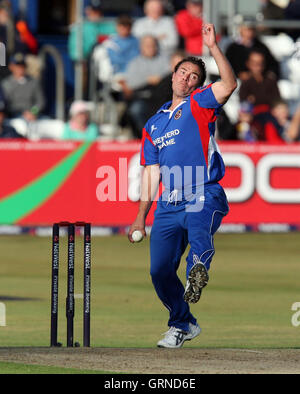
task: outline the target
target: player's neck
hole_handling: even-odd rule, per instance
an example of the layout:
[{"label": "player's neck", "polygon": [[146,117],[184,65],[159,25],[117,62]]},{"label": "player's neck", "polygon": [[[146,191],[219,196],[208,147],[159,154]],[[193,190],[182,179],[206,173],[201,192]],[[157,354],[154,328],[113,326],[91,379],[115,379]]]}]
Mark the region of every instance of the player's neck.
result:
[{"label": "player's neck", "polygon": [[173,95],[173,97],[171,105],[169,108],[170,111],[171,109],[171,111],[175,109],[182,101],[184,101],[185,98],[184,97],[180,97]]}]

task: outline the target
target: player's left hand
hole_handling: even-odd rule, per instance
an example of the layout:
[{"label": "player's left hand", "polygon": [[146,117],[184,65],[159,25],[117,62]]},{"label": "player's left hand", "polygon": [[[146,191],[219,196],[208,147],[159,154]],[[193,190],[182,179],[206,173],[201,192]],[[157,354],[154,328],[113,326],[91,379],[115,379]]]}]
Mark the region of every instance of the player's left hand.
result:
[{"label": "player's left hand", "polygon": [[206,23],[208,24],[204,24],[202,29],[203,33],[203,41],[205,45],[209,48],[212,48],[215,44],[216,46],[216,34],[214,25],[212,24]]}]

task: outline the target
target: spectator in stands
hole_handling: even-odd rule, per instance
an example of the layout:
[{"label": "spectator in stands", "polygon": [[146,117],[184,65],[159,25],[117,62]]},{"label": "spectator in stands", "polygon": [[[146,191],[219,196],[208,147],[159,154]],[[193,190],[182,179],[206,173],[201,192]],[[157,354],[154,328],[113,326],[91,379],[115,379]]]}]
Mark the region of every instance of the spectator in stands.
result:
[{"label": "spectator in stands", "polygon": [[107,49],[108,53],[113,69],[114,74],[122,73],[126,72],[127,67],[129,62],[137,56],[139,55],[139,40],[131,34],[132,26],[132,21],[130,17],[125,15],[121,16],[117,19],[117,34],[105,41],[105,46]]},{"label": "spectator in stands", "polygon": [[[105,21],[104,18],[103,10],[101,6],[101,1],[93,0],[90,5],[85,8],[86,19],[84,21],[82,27],[82,41],[83,59],[88,59],[89,56],[94,46],[102,39],[116,32],[115,23],[109,21]],[[78,24],[71,25],[70,33],[68,39],[68,49],[71,59],[75,61],[79,59],[78,47],[79,33],[80,32]]]},{"label": "spectator in stands", "polygon": [[172,55],[170,59],[170,67],[169,72],[166,76],[162,78],[160,82],[152,87],[150,96],[147,102],[148,114],[147,118],[149,118],[157,112],[162,105],[167,102],[172,100],[172,77],[174,69],[177,63],[181,61],[186,55],[184,51],[180,50],[176,50]]},{"label": "spectator in stands", "polygon": [[5,103],[2,101],[0,101],[0,139],[6,138],[8,139],[23,138],[25,138],[16,132],[16,131],[12,126],[8,125],[5,121],[6,116]]},{"label": "spectator in stands", "polygon": [[[166,15],[173,15],[178,11],[185,8],[185,4],[186,0],[162,0],[162,1]],[[135,4],[133,8],[131,13],[132,17],[140,17],[144,16],[144,4],[146,0],[135,0],[134,2]]]},{"label": "spectator in stands", "polygon": [[225,54],[229,61],[236,75],[239,79],[243,80],[248,78],[249,71],[246,63],[250,52],[254,50],[258,50],[264,54],[265,58],[265,67],[266,71],[273,72],[278,80],[280,75],[280,70],[279,65],[277,61],[271,53],[267,46],[260,41],[257,36],[255,27],[254,27],[252,22],[245,21],[240,27],[239,32],[239,36],[236,41],[232,43],[228,46]]},{"label": "spectator in stands", "polygon": [[144,7],[145,17],[141,17],[134,22],[132,31],[134,36],[135,36],[139,39],[146,35],[151,35],[155,36],[158,41],[161,52],[168,56],[177,48],[178,44],[178,35],[175,24],[172,17],[164,15],[164,11],[163,4],[161,0],[146,0]]},{"label": "spectator in stands", "polygon": [[139,55],[140,51],[139,46],[139,40],[131,34],[132,25],[132,21],[130,17],[123,14],[122,16],[118,17],[116,26],[117,30],[117,34],[113,35],[102,43],[95,47],[93,54],[93,59],[97,68],[97,72],[100,82],[111,82],[115,90],[119,91],[118,80],[122,79],[125,72],[126,72],[129,62]]},{"label": "spectator in stands", "polygon": [[253,110],[253,104],[246,102],[241,102],[238,113],[238,118],[237,123],[233,124],[224,110],[225,109],[221,109],[220,113],[217,120],[217,138],[221,140],[238,140],[246,142],[256,142],[259,136],[260,126],[258,129]]},{"label": "spectator in stands", "polygon": [[[36,55],[38,47],[38,43],[36,39],[32,34],[29,29],[27,23],[24,18],[20,17],[16,23],[15,22],[11,14],[11,7],[9,1],[2,1],[0,5],[0,42],[4,43],[6,52],[6,58],[10,58],[15,52],[20,52],[33,58],[37,57],[33,55]],[[0,67],[0,81],[7,77],[10,73],[8,67]]]},{"label": "spectator in stands", "polygon": [[43,91],[38,80],[31,77],[26,74],[26,67],[25,58],[22,53],[17,53],[11,57],[9,64],[9,68],[11,72],[11,75],[7,77],[2,81],[1,85],[7,107],[7,113],[9,118],[15,118],[22,117],[28,122],[35,121],[42,112],[45,106],[45,100]]},{"label": "spectator in stands", "polygon": [[248,70],[248,79],[242,81],[239,92],[239,97],[241,102],[246,101],[254,105],[254,114],[261,112],[268,112],[273,101],[280,98],[280,94],[275,76],[266,70],[264,53],[256,49],[251,51],[246,62],[246,65]]},{"label": "spectator in stands", "polygon": [[140,46],[140,50],[141,54],[130,62],[125,76],[124,80],[120,81],[125,99],[127,100],[128,105],[127,110],[125,113],[130,122],[133,131],[134,137],[139,138],[141,137],[142,130],[147,119],[148,114],[147,105],[147,101],[151,94],[151,89],[160,82],[163,77],[169,73],[169,58],[159,53],[158,44],[157,40],[153,36],[147,35],[141,39]]},{"label": "spectator in stands", "polygon": [[242,102],[240,106],[239,111],[238,120],[234,127],[236,133],[237,139],[247,142],[255,142],[257,139],[257,135],[258,131],[256,129],[254,121],[253,110],[253,105],[248,102]]},{"label": "spectator in stands", "polygon": [[65,125],[61,138],[65,140],[79,140],[92,141],[97,139],[99,135],[99,130],[98,126],[94,123],[90,122],[90,113],[91,109],[87,102],[78,100],[73,102],[71,106],[69,111],[70,117],[69,121]]},{"label": "spectator in stands", "polygon": [[202,38],[202,26],[203,22],[202,18],[203,4],[203,0],[187,0],[186,9],[180,11],[176,14],[175,19],[176,24],[179,35],[183,38],[184,42],[184,46],[185,50],[189,55],[196,56],[202,55],[202,45],[203,47]]},{"label": "spectator in stands", "polygon": [[264,136],[264,140],[271,143],[293,142],[299,140],[300,132],[300,108],[299,106],[291,120],[289,118],[289,109],[287,103],[283,100],[278,100],[273,103],[271,107],[269,120],[265,124]]},{"label": "spectator in stands", "polygon": [[38,42],[37,40],[31,32],[27,23],[27,22],[24,17],[21,16],[16,23],[15,28],[16,26],[17,37],[18,41],[16,47],[13,49],[17,52],[21,50],[22,49],[17,47],[19,46],[23,45],[21,44],[26,45],[27,49],[25,53],[30,53],[36,55],[38,50]]},{"label": "spectator in stands", "polygon": [[36,39],[31,32],[25,19],[21,14],[16,23],[11,14],[10,6],[10,2],[2,2],[0,5],[0,42],[2,42],[6,45],[7,55],[10,56],[16,52],[21,52],[24,54],[36,54],[38,47],[38,43]]}]

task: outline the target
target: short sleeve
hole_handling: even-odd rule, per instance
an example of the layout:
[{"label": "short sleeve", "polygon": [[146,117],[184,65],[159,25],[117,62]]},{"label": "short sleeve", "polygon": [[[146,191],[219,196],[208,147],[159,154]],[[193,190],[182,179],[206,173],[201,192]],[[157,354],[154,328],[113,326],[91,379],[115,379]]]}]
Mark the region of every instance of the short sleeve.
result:
[{"label": "short sleeve", "polygon": [[196,89],[193,93],[192,96],[194,100],[198,103],[200,107],[205,108],[214,109],[218,109],[222,107],[222,104],[218,103],[216,99],[212,90],[212,84],[209,84],[208,86],[201,88]]},{"label": "short sleeve", "polygon": [[154,144],[149,132],[146,130],[147,124],[143,130],[142,141],[140,157],[140,164],[143,166],[158,164],[159,162],[158,151],[158,149]]}]

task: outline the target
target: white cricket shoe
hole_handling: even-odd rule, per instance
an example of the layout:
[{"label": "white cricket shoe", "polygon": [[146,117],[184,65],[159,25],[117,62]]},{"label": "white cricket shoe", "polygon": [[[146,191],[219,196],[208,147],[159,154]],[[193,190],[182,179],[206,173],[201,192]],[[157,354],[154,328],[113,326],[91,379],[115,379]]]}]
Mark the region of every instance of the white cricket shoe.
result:
[{"label": "white cricket shoe", "polygon": [[180,329],[172,326],[167,332],[163,334],[165,337],[157,343],[158,348],[159,347],[166,348],[180,348],[183,344],[186,338],[187,332]]},{"label": "white cricket shoe", "polygon": [[206,268],[204,264],[198,261],[191,269],[189,273],[184,294],[183,298],[185,302],[190,303],[195,303],[199,301],[201,295],[202,289],[206,286],[209,279],[208,273]]},{"label": "white cricket shoe", "polygon": [[201,333],[201,329],[197,322],[196,324],[189,323],[189,331],[184,339],[188,341],[191,340],[196,337]]}]

